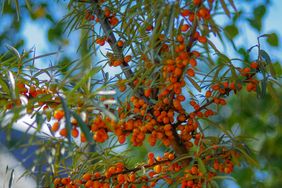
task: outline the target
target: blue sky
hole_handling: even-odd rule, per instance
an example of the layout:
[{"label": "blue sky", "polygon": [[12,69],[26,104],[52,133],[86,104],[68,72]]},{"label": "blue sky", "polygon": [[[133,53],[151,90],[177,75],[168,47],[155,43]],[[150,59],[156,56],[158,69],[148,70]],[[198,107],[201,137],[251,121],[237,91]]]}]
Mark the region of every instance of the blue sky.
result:
[{"label": "blue sky", "polygon": [[[235,39],[235,44],[239,45],[243,44],[246,49],[257,43],[257,35],[275,32],[278,34],[280,41],[280,45],[282,42],[281,36],[282,32],[282,25],[280,20],[282,17],[281,9],[282,10],[282,0],[273,0],[271,6],[270,6],[265,19],[263,23],[263,31],[259,34],[251,28],[246,24],[240,25],[241,35]],[[22,34],[24,37],[26,42],[25,45],[25,49],[29,49],[35,46],[37,54],[47,53],[58,50],[58,46],[50,46],[47,39],[47,29],[50,25],[50,23],[42,23],[41,21],[37,22],[33,22],[27,18],[22,30]],[[262,47],[271,54],[271,56],[274,61],[278,60],[282,60],[282,45],[277,49],[271,47],[265,44],[267,43],[262,41]],[[63,47],[65,53],[70,54],[74,57],[76,57],[76,49],[78,45],[76,41],[79,40],[69,40],[70,44]],[[63,17],[64,8],[61,6],[57,7],[56,16],[58,19]],[[74,39],[78,38],[77,32],[76,34],[75,32],[71,34],[70,39]],[[244,9],[248,10],[251,9],[254,3],[249,7],[244,2]],[[263,0],[256,0],[255,2],[259,4]],[[225,53],[229,54],[229,51],[233,51],[227,49]],[[227,19],[223,18],[222,20],[224,23]],[[240,7],[240,2],[239,4],[237,0],[237,6]]]}]

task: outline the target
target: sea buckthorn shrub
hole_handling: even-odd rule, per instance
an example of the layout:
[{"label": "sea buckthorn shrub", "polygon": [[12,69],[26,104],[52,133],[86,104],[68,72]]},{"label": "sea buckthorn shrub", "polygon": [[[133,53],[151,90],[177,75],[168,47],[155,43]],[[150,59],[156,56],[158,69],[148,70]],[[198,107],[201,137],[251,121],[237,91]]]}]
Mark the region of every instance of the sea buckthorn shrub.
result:
[{"label": "sea buckthorn shrub", "polygon": [[[69,2],[69,13],[63,20],[68,23],[66,29],[71,31],[75,29],[87,31],[88,52],[100,53],[102,61],[91,63],[86,69],[83,60],[74,64],[75,69],[58,81],[40,82],[33,77],[29,78],[20,73],[23,67],[19,67],[18,74],[12,71],[7,71],[11,82],[15,82],[15,93],[6,98],[8,102],[3,106],[7,112],[22,110],[31,115],[43,118],[53,135],[50,139],[50,147],[55,151],[50,154],[50,168],[45,183],[49,187],[85,187],[89,188],[126,187],[157,187],[161,185],[198,188],[205,187],[217,187],[217,180],[231,174],[233,170],[244,162],[255,163],[245,143],[219,123],[217,124],[212,121],[218,114],[219,110],[228,104],[228,96],[236,95],[244,89],[251,95],[263,95],[268,75],[274,77],[268,55],[260,46],[260,39],[268,35],[258,37],[258,54],[252,61],[237,59],[231,59],[221,52],[214,43],[211,36],[222,38],[221,26],[215,15],[223,11],[230,17],[230,11],[236,12],[236,5],[231,1],[227,2],[214,0],[146,1],[83,0]],[[137,163],[132,164],[131,157],[137,157],[129,152],[146,146],[148,150],[147,156]],[[67,77],[76,71],[80,69],[80,73],[72,77]],[[67,154],[61,153],[62,148],[67,150]],[[96,74],[103,78],[94,79]],[[72,160],[65,163],[64,158]],[[259,78],[258,74],[263,75],[263,79]],[[128,151],[121,147],[129,147]]]}]

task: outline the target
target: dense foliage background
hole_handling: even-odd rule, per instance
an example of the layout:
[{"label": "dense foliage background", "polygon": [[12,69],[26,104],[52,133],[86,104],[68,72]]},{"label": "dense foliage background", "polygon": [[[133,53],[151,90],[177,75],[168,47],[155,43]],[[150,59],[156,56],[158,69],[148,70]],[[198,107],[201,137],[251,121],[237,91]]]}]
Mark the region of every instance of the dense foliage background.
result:
[{"label": "dense foliage background", "polygon": [[[9,58],[13,56],[13,48],[18,50],[20,54],[33,60],[28,62],[31,74],[36,74],[44,79],[45,74],[44,67],[51,65],[57,65],[57,72],[50,76],[56,80],[57,74],[61,78],[71,73],[73,82],[79,80],[80,75],[92,62],[104,58],[100,55],[88,54],[89,41],[86,40],[88,35],[87,31],[79,28],[70,28],[69,22],[68,1],[19,1],[18,3],[2,0],[1,4],[2,8],[0,35],[0,62],[4,64],[0,68],[0,72],[4,73],[11,69],[16,69],[17,65],[14,61],[10,62]],[[219,116],[212,119],[213,123],[224,126],[234,134],[239,135],[242,139],[254,153],[254,158],[258,161],[258,165],[249,166],[243,163],[232,174],[235,180],[222,180],[222,187],[282,187],[282,181],[282,152],[280,148],[282,144],[282,121],[281,117],[282,111],[281,97],[282,93],[281,85],[273,83],[267,83],[267,93],[259,95],[242,92],[229,97],[227,105],[221,109]],[[231,19],[224,14],[214,16],[223,22],[223,39],[225,46],[221,46],[219,39],[215,37],[213,42],[227,54],[233,57],[240,57],[248,61],[256,54],[249,54],[248,50],[251,46],[256,44],[256,38],[263,34],[270,34],[268,38],[261,38],[261,46],[269,53],[272,63],[276,78],[281,81],[282,70],[281,65],[281,40],[277,31],[268,30],[269,15],[272,14],[273,6],[282,3],[277,0],[264,0],[258,1],[252,0],[236,1],[237,13],[229,12]],[[44,174],[47,167],[44,148],[48,145],[55,148],[50,140],[40,137],[23,134],[16,136],[10,133],[14,131],[3,126],[6,118],[1,116],[1,141],[23,161],[22,157],[26,158],[23,163],[27,169],[32,169],[33,165],[42,163],[42,167],[38,168],[36,180],[41,181],[40,173]],[[148,154],[149,144],[145,144],[141,147],[131,148],[134,158],[132,164],[143,159]],[[1,107],[6,105],[5,96],[1,96],[0,101]],[[98,74],[94,76],[98,83],[104,75]],[[40,116],[35,116],[35,123],[43,121]],[[73,67],[79,64],[84,65],[73,72]],[[108,67],[110,76],[115,74],[112,69]],[[89,151],[94,149],[99,150],[98,146],[92,146]],[[66,156],[66,167],[70,160]],[[8,127],[15,123],[10,121]],[[269,18],[279,20],[279,17]],[[160,146],[159,151],[165,150]],[[27,171],[28,175],[33,171]],[[41,55],[44,57],[34,58]],[[35,41],[26,40],[30,38]],[[25,150],[29,151],[28,156]],[[30,146],[35,146],[32,150]],[[40,149],[41,145],[45,147]]]}]

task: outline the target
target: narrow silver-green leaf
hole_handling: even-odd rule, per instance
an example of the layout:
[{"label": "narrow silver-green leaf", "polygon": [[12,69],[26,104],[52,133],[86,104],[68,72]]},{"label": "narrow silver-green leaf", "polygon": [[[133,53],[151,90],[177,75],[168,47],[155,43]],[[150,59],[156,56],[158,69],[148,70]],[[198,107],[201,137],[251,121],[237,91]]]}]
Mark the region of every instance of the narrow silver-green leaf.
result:
[{"label": "narrow silver-green leaf", "polygon": [[201,92],[201,88],[195,80],[188,76],[187,79],[188,77],[188,79],[195,88],[200,92]]},{"label": "narrow silver-green leaf", "polygon": [[220,0],[220,2],[225,13],[229,18],[230,16],[230,12],[224,0]]},{"label": "narrow silver-green leaf", "polygon": [[9,188],[10,188],[14,187],[11,185],[13,185],[14,175],[14,169],[12,169],[9,180],[9,186],[8,184]]},{"label": "narrow silver-green leaf", "polygon": [[204,163],[203,162],[201,158],[199,158],[197,159],[198,163],[198,166],[200,170],[203,174],[206,174],[207,172],[207,170]]},{"label": "narrow silver-green leaf", "polygon": [[60,97],[62,103],[63,111],[64,109],[65,119],[65,126],[67,130],[67,137],[70,147],[71,145],[71,127],[72,127],[70,119],[71,119],[71,116],[70,111],[64,98],[62,97]]},{"label": "narrow silver-green leaf", "polygon": [[77,113],[73,112],[71,112],[71,114],[78,122],[78,124],[81,129],[81,130],[84,134],[88,142],[91,143],[93,142],[93,140],[91,136],[89,127],[87,125]]},{"label": "narrow silver-green leaf", "polygon": [[270,64],[271,63],[271,59],[267,52],[264,50],[260,50],[260,54],[265,60],[267,64]]}]

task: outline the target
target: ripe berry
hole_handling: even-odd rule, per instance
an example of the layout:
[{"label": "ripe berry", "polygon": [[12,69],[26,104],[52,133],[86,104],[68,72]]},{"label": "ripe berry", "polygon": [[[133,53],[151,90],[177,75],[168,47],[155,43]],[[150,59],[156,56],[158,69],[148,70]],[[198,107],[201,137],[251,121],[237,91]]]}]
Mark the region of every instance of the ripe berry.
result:
[{"label": "ripe berry", "polygon": [[189,25],[187,24],[185,24],[181,26],[181,30],[182,32],[186,32],[189,28]]},{"label": "ripe berry", "polygon": [[123,47],[124,43],[122,40],[119,40],[117,43],[118,48],[119,47]]},{"label": "ripe berry", "polygon": [[161,165],[158,165],[154,166],[154,169],[155,173],[159,174],[160,173],[162,169]]},{"label": "ripe berry", "polygon": [[64,111],[60,110],[56,110],[54,113],[54,118],[59,121],[64,117]]},{"label": "ripe berry", "polygon": [[198,6],[199,5],[201,4],[202,0],[193,0],[194,5]]},{"label": "ripe berry", "polygon": [[131,55],[128,55],[124,57],[124,62],[127,63],[130,61],[131,61],[132,58]]},{"label": "ripe berry", "polygon": [[55,132],[59,130],[60,125],[58,121],[54,122],[54,123],[51,128],[52,131]]}]

